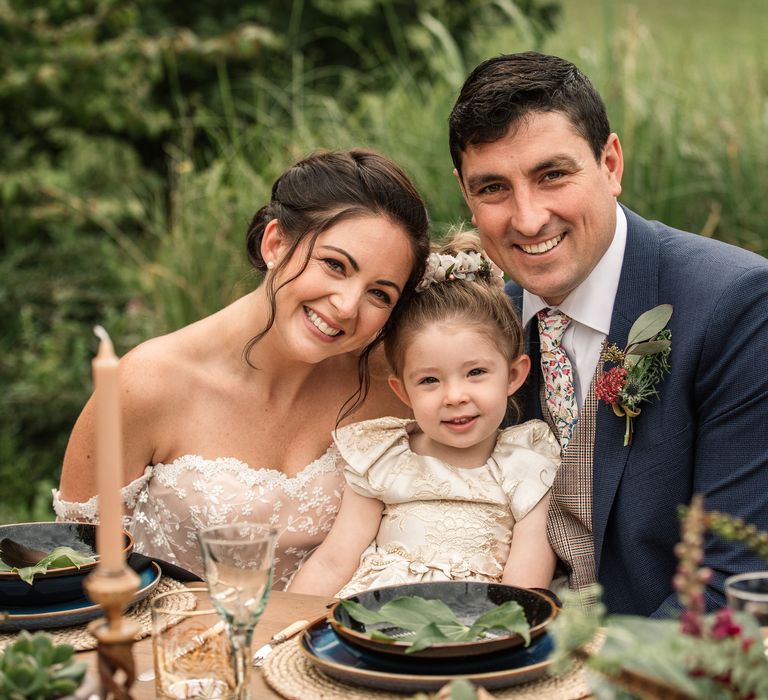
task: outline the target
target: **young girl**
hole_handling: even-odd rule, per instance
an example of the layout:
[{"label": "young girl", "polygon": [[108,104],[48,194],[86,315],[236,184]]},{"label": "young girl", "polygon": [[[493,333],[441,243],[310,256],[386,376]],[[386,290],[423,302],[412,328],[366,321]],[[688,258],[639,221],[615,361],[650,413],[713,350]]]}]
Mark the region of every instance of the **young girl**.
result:
[{"label": "young girl", "polygon": [[508,398],[523,384],[531,364],[523,352],[523,333],[517,314],[503,290],[503,282],[471,233],[459,233],[446,246],[430,255],[420,291],[403,310],[384,347],[394,374],[388,380],[393,391],[412,410],[415,420],[384,418],[360,422],[337,430],[334,439],[344,460],[347,485],[339,513],[330,533],[294,578],[290,591],[345,596],[370,588],[423,581],[473,579],[529,587],[546,587],[550,585],[556,560],[545,533],[550,489],[559,463],[559,445],[545,422],[535,420],[499,431],[508,408]]}]

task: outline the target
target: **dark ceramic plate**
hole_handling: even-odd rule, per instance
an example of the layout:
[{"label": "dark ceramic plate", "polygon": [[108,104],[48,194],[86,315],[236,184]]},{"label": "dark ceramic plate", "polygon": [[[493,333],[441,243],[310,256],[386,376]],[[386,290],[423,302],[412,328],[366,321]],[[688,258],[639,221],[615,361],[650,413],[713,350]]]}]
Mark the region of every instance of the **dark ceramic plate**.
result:
[{"label": "dark ceramic plate", "polygon": [[[0,633],[24,629],[29,630],[47,629],[80,625],[98,617],[103,614],[102,606],[94,603],[85,595],[81,595],[79,598],[54,604],[47,604],[32,606],[6,607],[0,606],[0,611],[8,614],[7,618],[0,622]],[[148,596],[159,583],[161,576],[159,564],[151,563],[139,573],[139,588],[127,608],[131,607]]]},{"label": "dark ceramic plate", "polygon": [[[347,598],[358,603],[371,610],[377,610],[386,603],[401,596],[419,596],[426,599],[438,599],[447,604],[462,623],[469,625],[482,614],[508,601],[515,601],[522,606],[531,629],[532,640],[543,634],[547,626],[557,615],[557,607],[549,597],[535,590],[482,582],[443,581],[437,582],[408,584],[369,590]],[[410,641],[389,641],[372,639],[366,634],[374,629],[394,637],[403,635],[405,630],[380,623],[369,625],[354,620],[340,604],[336,603],[329,611],[328,619],[335,632],[349,644],[382,654],[404,655]],[[456,658],[487,654],[524,645],[524,639],[518,634],[491,633],[495,635],[473,642],[459,642],[435,644],[420,651],[408,654],[407,658]]]},{"label": "dark ceramic plate", "polygon": [[[23,581],[16,572],[0,572],[0,606],[38,606],[73,600],[83,597],[82,581],[98,563],[94,562],[77,567],[73,566],[48,569],[46,574],[36,574],[31,585]],[[0,541],[8,538],[31,549],[48,552],[59,546],[67,546],[88,556],[96,556],[96,524],[69,522],[38,522],[13,524],[0,526]],[[133,549],[133,540],[129,533],[124,531],[125,556]]]},{"label": "dark ceramic plate", "polygon": [[506,687],[532,681],[545,675],[550,665],[549,657],[554,647],[553,639],[549,634],[543,633],[527,647],[518,647],[484,655],[464,658],[441,659],[417,658],[376,653],[350,644],[334,632],[327,619],[323,617],[315,621],[307,627],[300,641],[300,649],[307,659],[322,672],[340,681],[396,692],[414,693],[420,691],[434,691],[460,676],[489,689]]}]

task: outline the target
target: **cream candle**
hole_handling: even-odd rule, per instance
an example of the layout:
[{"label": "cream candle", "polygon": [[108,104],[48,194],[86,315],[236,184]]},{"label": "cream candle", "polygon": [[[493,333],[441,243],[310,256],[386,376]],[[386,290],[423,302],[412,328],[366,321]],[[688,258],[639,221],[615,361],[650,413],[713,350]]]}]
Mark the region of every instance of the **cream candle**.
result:
[{"label": "cream candle", "polygon": [[98,352],[92,363],[96,424],[96,460],[100,523],[97,532],[97,548],[103,573],[120,571],[124,567],[122,525],[123,512],[120,492],[123,479],[123,450],[121,404],[118,359],[114,352],[112,342],[104,328],[98,326],[93,329],[100,340]]}]

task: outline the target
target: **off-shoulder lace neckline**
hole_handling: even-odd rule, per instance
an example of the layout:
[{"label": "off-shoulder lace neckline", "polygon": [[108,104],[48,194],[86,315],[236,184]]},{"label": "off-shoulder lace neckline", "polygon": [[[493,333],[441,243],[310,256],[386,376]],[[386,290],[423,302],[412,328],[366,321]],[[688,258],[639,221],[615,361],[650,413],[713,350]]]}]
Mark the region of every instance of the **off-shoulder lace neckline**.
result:
[{"label": "off-shoulder lace neckline", "polygon": [[147,466],[153,470],[168,468],[192,468],[209,465],[273,477],[282,481],[290,482],[305,480],[313,476],[318,472],[336,470],[336,447],[333,443],[323,454],[305,466],[292,476],[272,467],[253,467],[248,463],[238,458],[227,456],[223,457],[207,458],[201,455],[192,453],[183,454],[169,462],[159,462]]}]

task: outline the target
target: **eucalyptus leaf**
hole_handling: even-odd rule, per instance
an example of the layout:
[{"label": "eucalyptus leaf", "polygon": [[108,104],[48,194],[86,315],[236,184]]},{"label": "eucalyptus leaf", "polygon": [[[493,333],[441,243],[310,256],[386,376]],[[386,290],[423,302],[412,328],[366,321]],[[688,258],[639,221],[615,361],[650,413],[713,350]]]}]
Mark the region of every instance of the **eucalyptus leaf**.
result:
[{"label": "eucalyptus leaf", "polygon": [[671,346],[671,340],[662,339],[658,340],[645,341],[629,348],[628,357],[651,355],[661,352],[667,349]]},{"label": "eucalyptus leaf", "polygon": [[628,337],[627,347],[652,339],[665,327],[671,317],[673,309],[672,305],[668,304],[662,304],[651,309],[640,315],[631,327]]}]

